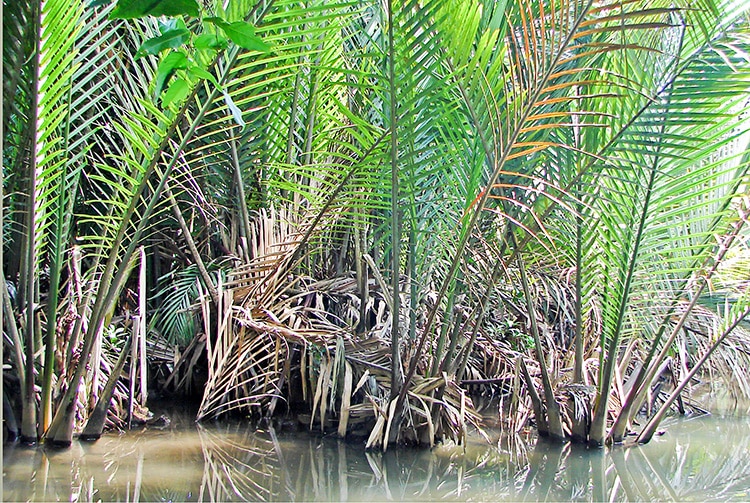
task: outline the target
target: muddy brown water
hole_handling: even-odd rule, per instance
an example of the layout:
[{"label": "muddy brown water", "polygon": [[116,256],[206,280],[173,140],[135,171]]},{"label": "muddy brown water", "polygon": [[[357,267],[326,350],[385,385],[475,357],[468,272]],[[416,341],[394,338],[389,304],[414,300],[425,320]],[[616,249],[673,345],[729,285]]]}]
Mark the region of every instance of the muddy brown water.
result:
[{"label": "muddy brown water", "polygon": [[734,413],[673,420],[664,426],[665,433],[643,447],[588,450],[574,446],[520,438],[487,441],[472,435],[465,446],[441,445],[431,449],[396,449],[383,453],[365,452],[362,444],[301,432],[257,430],[239,422],[196,425],[188,419],[176,420],[165,430],[148,429],[121,433],[108,433],[95,443],[74,442],[68,450],[4,446],[2,501],[434,501],[438,500],[471,501],[750,501],[750,416]]}]

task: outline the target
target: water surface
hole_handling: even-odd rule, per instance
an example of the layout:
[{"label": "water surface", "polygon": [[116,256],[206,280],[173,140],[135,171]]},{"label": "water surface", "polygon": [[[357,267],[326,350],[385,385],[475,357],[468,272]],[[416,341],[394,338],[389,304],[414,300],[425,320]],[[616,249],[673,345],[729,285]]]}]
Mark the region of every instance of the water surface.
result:
[{"label": "water surface", "polygon": [[198,426],[187,420],[176,421],[166,430],[148,429],[123,433],[108,433],[95,443],[74,442],[67,450],[35,449],[6,446],[3,455],[3,501],[312,501],[441,501],[666,501],[750,501],[750,418],[711,416],[673,422],[648,445],[625,449],[588,449],[542,441],[529,443],[520,438],[491,442],[472,437],[466,446],[442,445],[431,450],[401,449],[380,453],[365,452],[362,443],[345,443],[333,438],[294,432],[257,431],[242,423],[214,423]]}]

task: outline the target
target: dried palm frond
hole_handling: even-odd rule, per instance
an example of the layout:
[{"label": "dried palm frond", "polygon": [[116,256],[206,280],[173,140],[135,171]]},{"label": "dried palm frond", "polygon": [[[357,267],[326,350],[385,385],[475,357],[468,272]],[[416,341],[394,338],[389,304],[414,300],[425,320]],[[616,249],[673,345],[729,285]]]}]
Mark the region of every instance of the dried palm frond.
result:
[{"label": "dried palm frond", "polygon": [[[355,316],[345,320],[333,313],[359,313],[358,309],[349,307],[360,299],[351,293],[356,283],[349,277],[317,282],[299,278],[292,281],[294,287],[275,296],[275,304],[262,307],[254,302],[260,299],[268,300],[259,281],[249,288],[247,278],[257,276],[241,268],[242,281],[228,283],[234,288],[224,291],[223,310],[219,310],[218,335],[207,347],[211,371],[198,417],[202,419],[235,410],[258,415],[265,414],[273,398],[285,400],[281,384],[290,380],[289,367],[281,364],[290,358],[290,344],[298,344],[305,348],[300,363],[300,374],[311,410],[308,426],[327,430],[336,424],[339,436],[371,427],[369,447],[381,445],[390,426],[393,412],[392,405],[384,400],[390,388],[390,345],[387,335],[388,319],[377,316],[380,320],[365,339],[354,339],[351,328],[359,321]],[[420,431],[427,430],[429,441],[447,437],[461,443],[469,429],[480,429],[481,419],[474,409],[472,400],[453,378],[444,373],[439,377],[429,378],[415,377],[410,386],[407,418],[400,427],[403,441],[418,442],[421,436]],[[429,411],[435,407],[439,410],[438,421],[434,423]],[[432,395],[439,388],[446,389],[439,399]],[[373,288],[372,297],[377,300],[378,292]]]}]

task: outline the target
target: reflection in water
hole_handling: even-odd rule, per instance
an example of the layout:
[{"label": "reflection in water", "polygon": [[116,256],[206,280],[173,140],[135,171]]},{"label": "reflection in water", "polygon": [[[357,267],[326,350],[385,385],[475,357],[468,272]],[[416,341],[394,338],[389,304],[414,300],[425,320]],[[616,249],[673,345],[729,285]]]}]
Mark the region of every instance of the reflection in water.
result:
[{"label": "reflection in water", "polygon": [[307,435],[253,430],[242,424],[214,424],[181,430],[132,432],[124,435],[107,435],[94,444],[75,443],[68,450],[5,448],[3,459],[3,501],[143,501],[396,500],[504,500],[521,501],[746,500],[750,498],[750,418],[708,418],[680,422],[669,427],[666,434],[645,446],[630,449],[590,450],[572,445],[540,441],[529,447],[518,439],[505,439],[493,447],[475,441],[464,447],[439,446],[432,450],[400,449],[384,453],[364,451],[361,445]]},{"label": "reflection in water", "polygon": [[747,434],[750,426],[750,419],[738,419],[698,418],[669,426],[667,435],[654,439],[649,445],[632,448],[615,448],[611,450],[589,450],[576,446],[556,446],[547,442],[538,442],[530,459],[528,475],[523,476],[522,499],[536,501],[584,500],[603,501],[702,501],[711,500],[732,501],[747,501],[750,497],[750,438]]}]

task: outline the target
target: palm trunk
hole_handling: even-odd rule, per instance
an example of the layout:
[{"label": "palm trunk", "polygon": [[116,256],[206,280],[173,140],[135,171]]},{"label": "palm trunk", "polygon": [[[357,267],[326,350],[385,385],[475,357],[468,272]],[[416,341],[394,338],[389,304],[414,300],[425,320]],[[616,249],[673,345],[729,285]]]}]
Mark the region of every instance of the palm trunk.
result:
[{"label": "palm trunk", "polygon": [[[574,307],[575,311],[574,367],[573,376],[573,384],[583,384],[583,359],[584,347],[583,332],[582,293],[582,269],[583,265],[582,260],[582,244],[583,224],[581,214],[583,210],[583,205],[579,203],[576,208],[577,212],[575,216],[576,220],[576,250],[575,303]],[[571,437],[575,440],[584,443],[588,441],[588,432],[590,425],[590,411],[586,411],[582,414],[572,414]],[[585,402],[588,406],[588,401]]]},{"label": "palm trunk", "polygon": [[104,428],[110,404],[116,384],[120,377],[128,356],[133,337],[132,335],[126,339],[117,362],[112,371],[92,413],[80,437],[81,440],[88,441],[94,441],[100,438]]},{"label": "palm trunk", "polygon": [[11,302],[7,284],[4,277],[0,277],[3,289],[2,294],[2,320],[5,324],[8,332],[13,343],[14,354],[21,390],[25,390],[25,375],[26,377],[25,367],[24,346],[19,333],[14,314],[13,306]]},{"label": "palm trunk", "polygon": [[21,434],[21,442],[35,444],[38,438],[34,364],[36,323],[35,302],[36,298],[37,262],[36,248],[37,228],[36,216],[37,206],[37,181],[38,173],[37,154],[40,147],[37,143],[37,127],[39,110],[38,101],[40,56],[40,36],[41,24],[39,20],[41,13],[41,6],[35,2],[32,14],[34,30],[38,33],[34,38],[32,88],[30,126],[34,139],[29,152],[28,179],[28,190],[26,212],[26,228],[25,259],[21,275],[21,282],[25,305],[25,374],[23,396]]},{"label": "palm trunk", "polygon": [[[604,444],[607,433],[607,423],[609,396],[611,390],[614,368],[617,363],[617,353],[621,331],[630,294],[630,288],[638,260],[639,252],[649,213],[651,200],[656,184],[656,177],[658,173],[660,145],[649,169],[649,179],[645,189],[645,197],[638,223],[637,231],[633,241],[633,249],[628,259],[628,265],[624,282],[616,320],[606,354],[601,354],[605,359],[601,374],[601,380],[598,384],[598,392],[589,437],[589,442],[600,446]],[[662,124],[662,133],[666,125]]]},{"label": "palm trunk", "polygon": [[144,246],[140,246],[140,253],[139,276],[139,317],[140,323],[138,337],[138,350],[140,357],[139,378],[140,376],[140,387],[139,401],[142,406],[146,407],[148,399],[147,350],[146,342],[148,329],[147,302],[148,293],[147,286],[146,254]]},{"label": "palm trunk", "polygon": [[520,252],[517,256],[524,294],[526,299],[528,315],[538,363],[540,364],[541,377],[544,393],[544,404],[546,411],[549,428],[548,434],[554,438],[563,439],[565,436],[562,425],[559,406],[556,400],[552,386],[538,328],[535,309],[523,261]]},{"label": "palm trunk", "polygon": [[[388,83],[390,99],[390,131],[391,193],[391,245],[392,249],[391,260],[392,317],[391,324],[391,380],[390,401],[397,400],[404,385],[400,348],[400,270],[401,254],[400,249],[399,194],[397,115],[397,100],[395,80],[395,53],[393,27],[393,0],[388,0],[386,5],[388,24]],[[389,436],[386,443],[395,443],[398,437],[403,411],[403,403],[397,403],[392,420]]]},{"label": "palm trunk", "polygon": [[417,313],[419,297],[419,293],[416,275],[417,274],[416,259],[417,252],[416,243],[416,232],[415,225],[417,220],[413,216],[409,231],[409,254],[408,258],[409,282],[409,322],[408,341],[413,342],[416,337]]},{"label": "palm trunk", "polygon": [[[72,177],[72,183],[68,184],[69,159],[66,157],[56,190],[57,207],[54,221],[55,223],[53,240],[51,245],[49,290],[47,304],[47,316],[45,344],[44,371],[42,385],[42,397],[41,406],[42,416],[40,428],[42,432],[46,432],[52,422],[52,383],[55,372],[55,352],[57,344],[57,315],[59,304],[59,296],[62,270],[65,266],[65,246],[68,240],[68,234],[73,213],[74,200],[80,171],[76,171]],[[66,115],[66,121],[64,138],[66,156],[69,147],[71,114],[68,108]],[[72,102],[73,85],[68,87],[68,103]]]},{"label": "palm trunk", "polygon": [[367,319],[367,305],[369,301],[369,284],[367,268],[367,263],[363,256],[366,245],[365,240],[365,229],[355,229],[355,255],[356,273],[359,296],[360,296],[359,323],[357,327],[357,333],[364,334],[370,329]]},{"label": "palm trunk", "polygon": [[532,407],[536,420],[538,432],[542,435],[549,435],[549,423],[542,399],[539,395],[534,382],[529,372],[523,356],[521,354],[517,359],[520,365],[521,371],[527,386],[527,390],[532,403]]},{"label": "palm trunk", "polygon": [[441,362],[446,355],[444,350],[447,333],[450,328],[453,321],[453,311],[460,272],[457,275],[457,281],[451,290],[448,294],[447,304],[443,316],[442,324],[438,338],[433,358],[432,366],[430,370],[430,376],[436,376],[439,369]]}]

